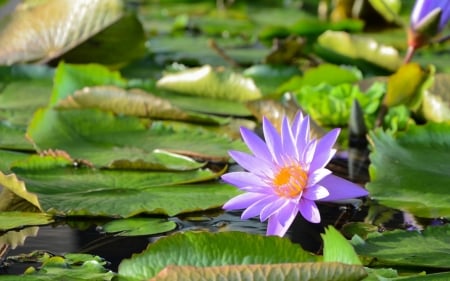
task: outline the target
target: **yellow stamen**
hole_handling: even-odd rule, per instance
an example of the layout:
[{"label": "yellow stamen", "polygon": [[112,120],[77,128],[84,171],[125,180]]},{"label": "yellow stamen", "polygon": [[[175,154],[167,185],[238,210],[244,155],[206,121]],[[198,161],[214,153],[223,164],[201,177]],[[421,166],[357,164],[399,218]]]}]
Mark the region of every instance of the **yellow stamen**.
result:
[{"label": "yellow stamen", "polygon": [[308,178],[307,172],[302,168],[302,166],[296,163],[296,164],[288,166],[281,167],[275,175],[272,182],[275,192],[278,195],[284,197],[293,198],[297,196],[302,193],[303,189],[306,187]]}]

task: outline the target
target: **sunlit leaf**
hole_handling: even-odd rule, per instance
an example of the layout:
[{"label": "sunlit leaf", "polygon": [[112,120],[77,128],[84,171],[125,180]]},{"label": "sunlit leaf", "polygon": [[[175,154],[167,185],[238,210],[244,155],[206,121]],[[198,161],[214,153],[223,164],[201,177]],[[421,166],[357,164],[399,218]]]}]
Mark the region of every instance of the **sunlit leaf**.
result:
[{"label": "sunlit leaf", "polygon": [[450,97],[448,89],[450,85],[450,76],[445,73],[439,73],[434,76],[433,84],[430,88],[424,91],[420,112],[422,113],[426,120],[438,122],[450,121]]},{"label": "sunlit leaf", "polygon": [[191,232],[177,234],[163,238],[152,244],[142,253],[134,256],[130,259],[123,260],[119,267],[119,275],[134,280],[145,280],[154,276],[164,268],[169,265],[214,266],[223,265],[246,264],[266,264],[294,262],[309,262],[316,261],[317,258],[311,254],[301,249],[298,245],[292,244],[289,240],[276,237],[267,237],[237,232],[229,232],[213,233],[201,232],[199,233]]},{"label": "sunlit leaf", "polygon": [[397,50],[392,47],[379,44],[373,39],[361,37],[344,32],[325,31],[317,40],[316,51],[322,56],[331,62],[340,63],[346,63],[353,64],[361,68],[377,72],[382,72],[395,71],[402,63],[401,59]]},{"label": "sunlit leaf", "polygon": [[321,235],[324,242],[323,257],[323,262],[338,262],[346,264],[355,265],[360,265],[362,264],[349,241],[333,227],[329,226],[324,232],[326,233]]},{"label": "sunlit leaf", "polygon": [[227,280],[272,281],[277,281],[281,280],[288,281],[295,281],[299,280],[306,281],[354,281],[361,280],[368,275],[362,266],[352,265],[348,265],[340,263],[285,263],[283,264],[267,264],[261,265],[257,264],[243,265],[229,265],[202,267],[188,266],[177,266],[169,265],[156,276],[150,280],[154,281],[175,280],[181,281],[202,280],[217,280],[220,278]]},{"label": "sunlit leaf", "polygon": [[167,232],[172,230],[176,228],[176,224],[175,222],[157,218],[127,218],[129,219],[115,220],[111,221],[102,226],[102,230],[109,233],[118,233],[115,235],[126,236],[130,236],[149,235]]},{"label": "sunlit leaf", "polygon": [[375,10],[388,22],[394,22],[399,19],[398,18],[398,13],[400,12],[402,1],[398,0],[369,0],[370,3]]},{"label": "sunlit leaf", "polygon": [[24,199],[36,207],[40,209],[42,209],[37,195],[29,192],[26,187],[26,184],[21,180],[14,174],[5,174],[2,172],[0,172],[0,184],[5,190],[4,189],[0,195],[5,196],[5,191],[6,189],[11,192],[15,194],[17,196]]},{"label": "sunlit leaf", "polygon": [[241,101],[252,100],[261,97],[260,91],[255,84],[252,79],[244,77],[237,73],[232,72],[229,70],[222,70],[224,71],[214,70],[209,64],[202,67],[189,69],[171,74],[166,74],[157,82],[157,86],[162,89],[169,90],[185,94],[218,98]]},{"label": "sunlit leaf", "polygon": [[410,126],[407,132],[400,133],[395,137],[380,130],[370,133],[370,137],[373,147],[373,151],[370,156],[371,161],[370,172],[371,181],[366,186],[372,198],[389,207],[407,211],[418,216],[431,218],[443,216],[450,217],[450,205],[447,199],[443,194],[447,194],[450,183],[450,164],[448,160],[450,156],[449,148],[450,144],[450,124],[429,124],[422,126]]},{"label": "sunlit leaf", "polygon": [[382,103],[389,107],[395,106],[403,104],[412,109],[417,109],[422,98],[422,90],[421,88],[424,82],[433,74],[432,72],[423,70],[417,63],[410,63],[401,66],[397,71],[397,72],[390,76],[388,82],[386,95]]},{"label": "sunlit leaf", "polygon": [[51,216],[47,214],[43,213],[39,213],[17,212],[0,212],[0,231],[3,231],[11,229],[25,227],[23,226],[44,225],[53,222],[53,220]]},{"label": "sunlit leaf", "polygon": [[[27,237],[33,237],[37,236],[39,228],[40,227],[34,226],[30,227],[28,227],[18,230],[12,230],[7,232],[0,235],[0,249],[4,244],[12,248],[10,249],[15,249],[16,247],[24,245]],[[0,280],[2,280],[2,276],[0,276]]]},{"label": "sunlit leaf", "polygon": [[98,108],[106,111],[110,111],[119,114],[160,119],[184,120],[188,121],[210,123],[224,123],[228,120],[216,117],[190,112],[184,111],[174,105],[168,100],[156,96],[150,93],[137,89],[126,90],[118,87],[110,86],[96,86],[92,87],[87,87],[77,91],[72,95],[65,99],[59,101],[56,107],[64,109],[71,108]]},{"label": "sunlit leaf", "polygon": [[61,61],[56,70],[54,80],[54,85],[51,98],[50,105],[54,105],[60,100],[64,99],[73,94],[75,91],[80,90],[85,87],[100,85],[112,85],[120,87],[125,87],[127,82],[120,74],[119,72],[114,72],[103,66],[98,64],[76,65],[67,64]]},{"label": "sunlit leaf", "polygon": [[399,265],[444,268],[450,268],[448,261],[450,258],[450,225],[428,227],[424,232],[397,230],[383,233],[373,237],[369,237],[366,241],[354,242],[357,253],[364,256],[376,258],[376,263],[386,265]]},{"label": "sunlit leaf", "polygon": [[50,0],[48,1],[42,1],[38,4],[28,6],[25,4],[18,7],[11,17],[10,21],[0,33],[0,44],[2,48],[0,52],[0,64],[10,64],[35,61],[46,62],[68,51],[116,21],[122,16],[123,10],[123,3],[119,0],[97,0],[93,1],[89,0],[76,1],[64,0]]}]

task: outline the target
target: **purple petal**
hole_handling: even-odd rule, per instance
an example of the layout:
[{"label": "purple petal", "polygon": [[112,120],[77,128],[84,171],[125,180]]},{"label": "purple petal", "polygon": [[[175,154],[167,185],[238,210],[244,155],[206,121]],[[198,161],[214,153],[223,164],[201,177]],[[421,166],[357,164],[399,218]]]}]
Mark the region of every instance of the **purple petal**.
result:
[{"label": "purple petal", "polygon": [[262,179],[254,174],[246,172],[232,172],[230,173],[224,174],[221,178],[226,182],[230,184],[234,185],[240,188],[243,187],[257,187],[270,188]]},{"label": "purple petal", "polygon": [[315,185],[306,189],[305,190],[302,195],[302,198],[305,198],[309,200],[317,200],[322,199],[328,196],[329,196],[329,191],[324,187],[319,185]]},{"label": "purple petal", "polygon": [[242,126],[241,131],[241,135],[244,141],[255,156],[258,158],[266,159],[269,163],[272,157],[269,150],[268,149],[266,143],[257,135],[252,131]]},{"label": "purple petal", "polygon": [[297,158],[297,154],[295,145],[295,141],[293,136],[292,131],[287,118],[283,118],[281,132],[281,137],[284,153],[285,155],[289,155],[293,158]]},{"label": "purple petal", "polygon": [[289,203],[289,200],[288,200],[284,198],[280,198],[266,206],[261,210],[260,217],[261,221],[264,221],[275,213],[276,213],[282,208]]},{"label": "purple petal", "polygon": [[243,219],[247,219],[259,215],[261,211],[264,207],[277,199],[275,196],[269,196],[265,195],[261,200],[255,202],[248,207],[247,208],[242,214],[241,217]]},{"label": "purple petal", "polygon": [[325,168],[324,168],[313,171],[312,174],[310,169],[310,174],[308,175],[308,179],[307,186],[311,186],[315,185],[325,177],[331,174],[331,171]]},{"label": "purple petal", "polygon": [[311,162],[310,169],[314,170],[322,168],[329,162],[336,152],[336,151],[333,147],[335,143],[340,132],[340,128],[336,128],[329,132],[318,141],[316,147],[314,156]]},{"label": "purple petal", "polygon": [[288,204],[281,208],[277,214],[278,220],[280,224],[284,226],[285,225],[287,224],[291,217],[296,217],[299,211],[298,208],[298,203],[293,200],[290,200]]},{"label": "purple petal", "polygon": [[321,219],[319,211],[315,202],[307,199],[302,199],[299,204],[299,210],[303,217],[308,221],[314,223],[319,223]]},{"label": "purple petal", "polygon": [[279,220],[279,216],[275,215],[274,215],[269,218],[268,223],[266,235],[274,235],[278,236],[283,237],[291,225],[294,220],[296,216],[292,215],[286,220],[284,224],[281,224]]},{"label": "purple petal", "polygon": [[450,1],[446,0],[448,1],[442,1],[445,2],[445,5],[441,6],[443,7],[443,11],[441,17],[439,26],[439,30],[443,30],[449,21],[450,19]]},{"label": "purple petal", "polygon": [[300,161],[303,163],[310,164],[313,159],[315,153],[317,142],[316,140],[311,140],[313,141],[308,142],[305,147],[303,153],[300,158]]},{"label": "purple petal", "polygon": [[257,175],[262,176],[266,175],[271,174],[273,169],[272,168],[267,162],[262,159],[253,156],[244,152],[238,151],[229,151],[229,155],[243,168],[248,171]]},{"label": "purple petal", "polygon": [[270,122],[267,118],[263,117],[263,127],[264,135],[268,149],[271,152],[272,158],[277,164],[281,164],[282,162],[281,156],[283,155],[281,138],[276,129]]},{"label": "purple petal", "polygon": [[299,128],[294,136],[296,140],[297,145],[296,145],[298,152],[298,157],[302,157],[302,151],[305,149],[309,139],[310,139],[310,121],[309,116],[305,116],[300,124]]},{"label": "purple petal", "polygon": [[235,210],[244,209],[246,208],[255,202],[260,200],[266,196],[257,193],[253,193],[249,192],[250,193],[244,193],[237,196],[231,199],[224,204],[223,207],[224,210]]},{"label": "purple petal", "polygon": [[320,199],[320,201],[334,201],[367,196],[369,193],[365,189],[356,184],[344,179],[331,174],[320,181],[320,184],[324,186],[329,191],[330,195],[324,199]]}]

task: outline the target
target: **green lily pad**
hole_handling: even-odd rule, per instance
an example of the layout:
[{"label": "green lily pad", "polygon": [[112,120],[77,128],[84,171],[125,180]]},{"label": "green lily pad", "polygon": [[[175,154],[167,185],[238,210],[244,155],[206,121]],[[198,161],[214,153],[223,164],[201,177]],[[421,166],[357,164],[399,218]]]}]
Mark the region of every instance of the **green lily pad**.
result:
[{"label": "green lily pad", "polygon": [[118,20],[123,14],[123,2],[119,0],[95,1],[86,1],[80,9],[79,3],[67,0],[51,0],[47,1],[41,1],[32,5],[25,4],[20,6],[16,10],[11,16],[10,20],[0,33],[0,45],[4,47],[0,50],[0,64],[5,64],[9,65],[22,62],[32,62],[36,61],[47,62],[57,57],[78,45],[93,35],[97,33]]},{"label": "green lily pad", "polygon": [[115,86],[95,86],[93,87],[87,87],[77,91],[72,95],[65,99],[59,101],[55,108],[63,109],[84,108],[98,108],[107,111],[113,112],[117,114],[152,118],[157,119],[167,119],[216,124],[223,124],[227,122],[227,118],[221,118],[185,111],[173,105],[169,100],[158,97],[150,93],[137,89],[126,90]]},{"label": "green lily pad", "polygon": [[65,150],[73,159],[84,159],[96,166],[105,167],[114,166],[115,161],[124,160],[146,164],[151,168],[151,162],[156,159],[152,156],[153,151],[157,149],[204,159],[212,159],[225,162],[229,159],[228,150],[244,146],[241,141],[231,141],[229,138],[212,133],[189,131],[183,131],[177,132],[170,128],[162,127],[155,123],[150,129],[146,128],[144,123],[137,117],[125,116],[117,116],[110,113],[94,109],[72,110],[50,110],[38,110],[29,127],[27,133],[40,150],[54,149]]},{"label": "green lily pad", "polygon": [[446,122],[450,121],[450,97],[448,89],[450,82],[450,76],[445,73],[439,73],[434,76],[433,83],[430,88],[425,90],[423,94],[422,104],[420,110],[426,120],[437,122]]},{"label": "green lily pad", "polygon": [[[30,254],[32,259],[39,260],[43,265],[38,269],[31,267],[26,270],[24,274],[20,275],[8,275],[0,276],[1,281],[17,280],[32,281],[72,280],[82,280],[111,281],[116,275],[115,273],[105,268],[106,262],[100,257],[87,254],[67,254],[64,256],[50,256],[49,254],[40,252],[34,252]],[[18,259],[21,257],[15,257]]]},{"label": "green lily pad", "polygon": [[450,162],[450,153],[448,148],[450,144],[450,125],[430,123],[423,126],[411,125],[406,132],[400,133],[395,137],[390,134],[380,130],[370,133],[370,138],[373,148],[371,155],[370,176],[371,180],[366,186],[372,198],[389,207],[407,211],[417,216],[431,218],[443,216],[450,217],[450,205],[447,199],[443,194],[447,194],[450,183]]},{"label": "green lily pad", "polygon": [[4,231],[12,229],[19,228],[26,226],[45,225],[54,222],[51,216],[47,214],[43,213],[16,212],[0,212],[0,231]]},{"label": "green lily pad", "polygon": [[213,208],[217,208],[239,192],[230,185],[208,181],[218,177],[223,171],[215,173],[207,169],[181,172],[153,172],[102,170],[93,170],[88,168],[61,167],[61,159],[54,156],[45,156],[28,163],[28,166],[22,165],[13,168],[14,174],[6,175],[0,172],[0,184],[7,190],[26,200],[33,205],[46,211],[66,215],[115,216],[128,217],[142,213],[164,214],[172,216],[180,213],[198,211]]},{"label": "green lily pad", "polygon": [[190,95],[212,97],[230,100],[245,101],[257,99],[261,97],[261,93],[252,79],[244,77],[237,73],[232,72],[228,70],[223,71],[215,70],[210,65],[206,65],[199,68],[193,68],[174,73],[164,75],[157,83],[157,86],[162,89]]},{"label": "green lily pad", "polygon": [[364,241],[360,239],[353,239],[356,252],[360,255],[377,259],[373,261],[379,265],[397,265],[421,267],[429,267],[450,269],[448,261],[450,258],[450,225],[443,226],[429,227],[422,232],[397,230],[388,232],[371,237]]},{"label": "green lily pad", "polygon": [[115,220],[111,221],[102,226],[102,230],[109,233],[118,233],[115,235],[124,236],[130,236],[149,235],[162,233],[170,231],[176,228],[176,223],[172,221],[168,221],[163,219],[153,218],[127,218],[129,219]]},{"label": "green lily pad", "polygon": [[349,265],[338,263],[285,263],[283,264],[273,264],[229,265],[204,267],[186,266],[177,266],[169,265],[151,280],[157,281],[174,280],[182,281],[201,280],[217,280],[221,279],[230,280],[242,280],[277,281],[281,280],[288,281],[306,280],[323,281],[355,281],[362,280],[368,275],[362,266]]},{"label": "green lily pad", "polygon": [[320,35],[315,46],[315,51],[324,58],[335,63],[341,63],[352,64],[366,70],[378,73],[386,73],[395,71],[400,66],[402,62],[398,52],[395,48],[377,43],[376,41],[370,38],[361,37],[344,32],[331,31],[327,31]]},{"label": "green lily pad", "polygon": [[338,262],[346,264],[355,265],[362,265],[362,264],[349,241],[333,227],[329,226],[325,231],[325,233],[321,235],[324,242],[323,257],[323,262]]},{"label": "green lily pad", "polygon": [[297,245],[291,243],[288,239],[284,239],[277,237],[266,237],[244,233],[236,232],[209,233],[203,232],[197,233],[193,232],[177,233],[177,234],[159,239],[156,243],[152,244],[143,252],[128,259],[123,260],[119,266],[119,276],[134,280],[146,280],[154,276],[164,268],[169,265],[213,266],[224,265],[247,264],[268,264],[294,262],[310,262],[318,260],[315,256],[303,250]]}]

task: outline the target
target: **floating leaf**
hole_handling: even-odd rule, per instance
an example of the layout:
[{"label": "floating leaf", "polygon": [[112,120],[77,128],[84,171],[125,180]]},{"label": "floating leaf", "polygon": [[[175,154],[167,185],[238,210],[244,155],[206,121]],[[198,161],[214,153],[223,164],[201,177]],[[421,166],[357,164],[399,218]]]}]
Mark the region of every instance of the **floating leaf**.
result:
[{"label": "floating leaf", "polygon": [[87,254],[67,254],[64,256],[55,256],[44,253],[33,252],[31,255],[35,260],[37,255],[41,263],[42,261],[42,266],[37,269],[32,267],[28,268],[24,274],[20,275],[4,275],[0,276],[0,281],[13,281],[18,279],[26,281],[42,281],[65,280],[83,280],[110,281],[117,275],[104,267],[106,263],[104,260],[99,257]]},{"label": "floating leaf", "polygon": [[374,40],[370,38],[361,37],[357,35],[352,35],[346,32],[326,31],[317,40],[316,50],[319,54],[332,62],[339,63],[350,63],[358,66],[359,67],[377,72],[391,72],[396,70],[402,63],[401,59],[397,50],[392,47],[379,44]]},{"label": "floating leaf", "polygon": [[19,6],[11,16],[10,20],[0,33],[0,45],[3,46],[0,52],[0,64],[5,64],[9,65],[22,62],[31,62],[35,61],[46,62],[61,55],[86,40],[90,37],[118,20],[123,15],[123,3],[119,0],[84,0],[75,2],[68,0],[50,0],[48,1],[42,1],[38,4],[27,6],[26,4]]},{"label": "floating leaf", "polygon": [[102,230],[109,233],[116,233],[120,236],[130,236],[149,235],[162,233],[170,231],[176,228],[176,224],[175,222],[157,218],[127,218],[129,219],[115,220],[109,222],[102,226]]},{"label": "floating leaf", "polygon": [[[60,167],[59,161],[51,156],[41,157],[40,163],[36,158],[33,165],[19,166],[13,169],[16,174],[6,175],[0,172],[0,183],[6,190],[14,193],[46,211],[66,215],[117,216],[128,217],[142,213],[148,213],[174,215],[185,212],[191,212],[220,207],[223,203],[240,192],[231,186],[215,182],[198,183],[217,178],[223,171],[216,173],[209,170],[199,170],[180,172],[154,172],[93,170],[86,168],[80,168]],[[50,167],[53,160],[54,166]]]},{"label": "floating leaf", "polygon": [[397,265],[423,267],[446,268],[450,268],[448,261],[450,258],[450,225],[429,227],[422,232],[412,231],[397,230],[383,233],[360,242],[354,241],[356,252],[361,255],[376,258],[377,264],[390,265]]},{"label": "floating leaf", "polygon": [[139,118],[128,116],[117,116],[110,113],[91,109],[82,110],[41,110],[37,112],[28,129],[28,134],[40,150],[53,149],[65,150],[73,159],[85,159],[97,166],[107,167],[119,160],[127,160],[131,162],[140,162],[149,164],[155,159],[152,155],[153,151],[157,149],[190,156],[195,156],[200,159],[211,159],[224,162],[230,158],[227,153],[229,149],[242,147],[242,141],[232,141],[228,138],[211,133],[187,131],[177,132],[169,128],[161,127],[156,123],[149,130]]},{"label": "floating leaf", "polygon": [[215,70],[210,65],[206,65],[199,68],[193,68],[171,74],[167,74],[160,79],[157,83],[157,86],[162,89],[174,91],[180,93],[192,95],[220,98],[230,100],[242,101],[253,100],[261,97],[260,91],[254,83],[252,79],[244,77],[228,70],[221,71]]},{"label": "floating leaf", "polygon": [[354,281],[361,280],[368,275],[362,266],[349,265],[338,263],[284,263],[286,264],[244,265],[212,266],[208,267],[180,266],[169,265],[156,276],[149,280],[153,281],[176,280],[180,281],[203,280],[218,280],[222,279],[227,280],[277,281],[281,280],[288,281]]},{"label": "floating leaf", "polygon": [[322,238],[324,242],[323,257],[323,262],[338,262],[346,264],[355,265],[362,265],[362,264],[349,241],[333,227],[330,226],[325,230],[325,234],[321,234]]},{"label": "floating leaf", "polygon": [[297,245],[291,243],[288,239],[284,239],[277,237],[266,237],[258,235],[236,232],[209,233],[203,232],[197,233],[193,232],[177,233],[177,234],[159,239],[156,243],[152,244],[142,253],[134,256],[130,259],[123,260],[119,267],[119,276],[134,280],[146,280],[154,276],[168,265],[214,266],[223,265],[250,264],[268,264],[294,262],[309,262],[316,261],[317,258],[311,254],[303,250]]},{"label": "floating leaf", "polygon": [[77,91],[72,95],[63,100],[60,100],[55,108],[63,109],[84,108],[96,108],[120,114],[158,119],[165,119],[180,120],[209,123],[216,124],[225,123],[227,119],[184,111],[170,103],[170,101],[156,96],[139,89],[126,90],[115,86],[96,86],[92,87],[87,87]]},{"label": "floating leaf", "polygon": [[16,212],[0,212],[0,231],[10,230],[11,229],[20,228],[25,226],[44,225],[53,222],[53,220],[51,216],[47,214],[43,213]]},{"label": "floating leaf", "polygon": [[407,132],[399,133],[395,139],[391,134],[379,130],[370,133],[370,139],[373,147],[373,151],[370,156],[371,161],[370,172],[371,181],[366,186],[372,198],[389,207],[406,211],[418,216],[433,218],[443,216],[450,217],[450,205],[446,197],[450,183],[450,164],[448,160],[450,156],[450,124],[429,124],[422,126],[410,126]]}]

